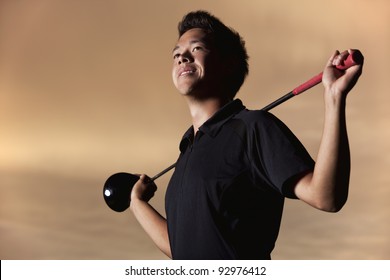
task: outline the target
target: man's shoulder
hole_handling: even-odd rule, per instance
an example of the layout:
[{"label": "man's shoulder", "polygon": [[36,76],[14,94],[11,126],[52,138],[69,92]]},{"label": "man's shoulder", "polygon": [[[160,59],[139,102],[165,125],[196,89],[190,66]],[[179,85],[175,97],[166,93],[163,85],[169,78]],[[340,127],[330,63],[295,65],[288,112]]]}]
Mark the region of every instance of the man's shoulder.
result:
[{"label": "man's shoulder", "polygon": [[278,121],[276,117],[267,111],[257,110],[244,109],[235,115],[226,123],[226,127],[233,130],[238,135],[242,138],[245,138],[248,133],[252,135],[251,131],[261,131],[269,127],[273,124]]},{"label": "man's shoulder", "polygon": [[244,109],[235,116],[234,119],[240,120],[244,122],[245,124],[250,126],[255,124],[257,125],[266,124],[270,122],[274,122],[275,120],[279,120],[271,113],[266,111],[260,110],[256,110]]}]

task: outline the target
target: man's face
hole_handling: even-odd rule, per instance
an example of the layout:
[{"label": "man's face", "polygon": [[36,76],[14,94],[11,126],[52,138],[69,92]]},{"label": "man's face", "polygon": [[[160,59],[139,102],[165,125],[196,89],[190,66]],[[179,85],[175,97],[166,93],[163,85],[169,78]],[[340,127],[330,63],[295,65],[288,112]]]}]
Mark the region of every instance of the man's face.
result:
[{"label": "man's face", "polygon": [[221,84],[221,72],[223,72],[223,67],[218,59],[218,55],[216,52],[205,31],[199,28],[195,28],[187,31],[180,37],[173,51],[173,68],[172,73],[173,81],[180,94],[192,96],[196,98],[206,98],[214,95],[219,94],[218,89]]}]

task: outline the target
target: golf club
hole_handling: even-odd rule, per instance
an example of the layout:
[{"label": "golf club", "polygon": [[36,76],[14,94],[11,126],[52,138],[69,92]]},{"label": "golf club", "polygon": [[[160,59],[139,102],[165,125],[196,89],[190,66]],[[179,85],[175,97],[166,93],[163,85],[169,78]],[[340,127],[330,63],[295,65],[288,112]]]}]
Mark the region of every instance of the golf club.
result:
[{"label": "golf club", "polygon": [[[113,210],[117,212],[124,212],[130,205],[130,193],[135,183],[139,180],[139,176],[128,173],[122,172],[111,175],[105,182],[103,190],[103,194],[106,204]],[[268,111],[293,97],[298,95],[303,92],[318,84],[322,81],[322,78],[323,72],[313,77],[304,83],[300,85],[285,95],[273,102],[263,108],[264,111]],[[355,65],[360,65],[363,61],[363,57],[360,51],[353,49],[341,65],[336,66],[337,69],[344,70]],[[150,179],[149,182],[152,182],[175,167],[175,163],[174,163]]]},{"label": "golf club", "polygon": [[[314,86],[320,83],[322,80],[323,71],[297,87],[291,91],[275,101],[264,107],[262,110],[268,111],[286,101],[291,98],[300,94]],[[351,66],[358,65],[362,64],[363,60],[363,56],[359,50],[352,50],[349,54],[347,58],[345,59],[341,65],[335,66],[340,70],[344,70],[351,67]]]}]

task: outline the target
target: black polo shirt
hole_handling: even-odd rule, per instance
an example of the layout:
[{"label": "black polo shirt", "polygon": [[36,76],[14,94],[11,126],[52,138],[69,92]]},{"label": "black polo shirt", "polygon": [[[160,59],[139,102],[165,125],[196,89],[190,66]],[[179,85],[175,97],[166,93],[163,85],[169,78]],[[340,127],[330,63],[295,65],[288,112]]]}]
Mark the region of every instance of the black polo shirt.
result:
[{"label": "black polo shirt", "polygon": [[270,113],[259,110],[247,110],[238,99],[226,105],[200,127],[195,137],[192,126],[185,134],[180,144],[181,153],[166,193],[166,209],[169,237],[173,259],[269,259],[278,235],[285,196],[292,196],[285,187],[285,183],[294,176],[313,169],[314,162],[303,146],[288,128],[278,119]]}]

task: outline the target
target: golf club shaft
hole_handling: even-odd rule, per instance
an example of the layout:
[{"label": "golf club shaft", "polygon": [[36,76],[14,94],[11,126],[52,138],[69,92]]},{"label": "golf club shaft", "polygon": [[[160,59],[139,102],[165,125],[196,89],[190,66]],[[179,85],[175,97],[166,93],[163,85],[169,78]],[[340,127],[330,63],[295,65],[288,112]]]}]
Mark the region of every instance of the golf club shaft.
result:
[{"label": "golf club shaft", "polygon": [[[290,92],[273,102],[263,108],[264,111],[268,111],[284,102],[293,97],[303,92],[320,83],[322,79],[323,72],[322,72],[300,85],[294,89]],[[352,50],[349,55],[344,61],[341,65],[335,67],[341,70],[344,70],[352,66],[361,64],[363,61],[363,56],[359,50]],[[151,182],[155,180],[169,171],[175,167],[176,163],[175,163],[170,166],[159,173],[150,179]]]},{"label": "golf club shaft", "polygon": [[[305,91],[318,84],[322,81],[323,72],[321,72],[304,83],[300,85],[291,91],[275,101],[264,107],[262,110],[268,111],[282,103],[295,96],[300,94]],[[355,65],[361,64],[363,60],[363,56],[359,50],[352,50],[348,57],[344,61],[341,65],[336,66],[337,69],[344,70]]]},{"label": "golf club shaft", "polygon": [[169,171],[175,167],[176,163],[175,163],[171,165],[159,173],[155,175],[155,176],[150,179],[151,183],[152,182]]}]

